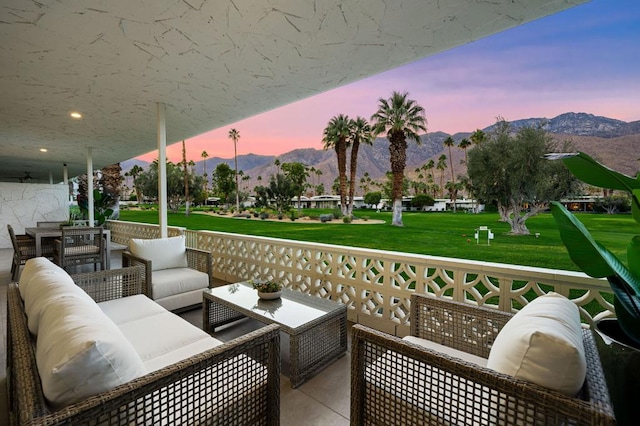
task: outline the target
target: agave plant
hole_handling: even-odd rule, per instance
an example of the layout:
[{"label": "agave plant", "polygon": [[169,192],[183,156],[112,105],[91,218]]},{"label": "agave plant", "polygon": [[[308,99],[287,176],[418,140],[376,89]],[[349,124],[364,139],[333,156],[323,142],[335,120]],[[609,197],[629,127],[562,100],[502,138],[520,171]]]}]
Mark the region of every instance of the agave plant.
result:
[{"label": "agave plant", "polygon": [[[568,251],[573,262],[587,274],[593,277],[606,277],[614,293],[614,305],[620,328],[636,345],[640,347],[640,235],[634,236],[628,245],[627,254],[627,267],[615,255],[595,240],[583,224],[558,202],[553,202],[551,208],[552,213],[560,232],[561,238]],[[586,154],[580,153],[547,154],[546,159],[561,159],[571,172],[579,179],[588,184],[603,188],[627,191],[632,197],[632,214],[635,221],[640,224],[640,180],[628,176],[607,168]]]}]

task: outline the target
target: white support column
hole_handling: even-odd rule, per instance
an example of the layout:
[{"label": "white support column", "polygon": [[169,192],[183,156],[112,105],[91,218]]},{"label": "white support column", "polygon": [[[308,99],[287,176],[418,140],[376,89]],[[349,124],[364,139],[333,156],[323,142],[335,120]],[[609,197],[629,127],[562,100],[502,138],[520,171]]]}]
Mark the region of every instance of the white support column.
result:
[{"label": "white support column", "polygon": [[[69,188],[68,169],[68,167],[66,163],[64,163],[63,166],[63,182],[66,187]],[[72,191],[69,190],[67,201],[71,201],[72,199]]]},{"label": "white support column", "polygon": [[53,184],[53,175],[51,169],[49,172],[49,184]]},{"label": "white support column", "polygon": [[63,166],[63,183],[68,186],[68,167],[66,163],[64,163]]},{"label": "white support column", "polygon": [[168,235],[167,225],[168,227],[167,202],[167,183],[166,160],[166,131],[165,108],[165,103],[157,103],[157,134],[158,156],[158,205],[160,234],[161,238],[166,238]]},{"label": "white support column", "polygon": [[94,204],[93,189],[94,191],[93,172],[92,147],[87,147],[87,176],[88,208],[88,212],[89,226],[94,226]]}]

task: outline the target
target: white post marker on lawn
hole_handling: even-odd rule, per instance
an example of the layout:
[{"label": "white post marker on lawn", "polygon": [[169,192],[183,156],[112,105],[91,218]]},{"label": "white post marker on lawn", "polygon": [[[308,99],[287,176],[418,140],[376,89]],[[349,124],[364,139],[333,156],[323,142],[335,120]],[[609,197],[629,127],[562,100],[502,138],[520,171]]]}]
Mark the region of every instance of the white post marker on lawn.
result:
[{"label": "white post marker on lawn", "polygon": [[490,240],[494,239],[494,235],[492,231],[486,226],[479,226],[481,227],[475,229],[475,232],[474,236],[476,240],[476,243],[479,244],[480,238],[480,231],[486,231],[487,233],[487,245],[490,245]]}]

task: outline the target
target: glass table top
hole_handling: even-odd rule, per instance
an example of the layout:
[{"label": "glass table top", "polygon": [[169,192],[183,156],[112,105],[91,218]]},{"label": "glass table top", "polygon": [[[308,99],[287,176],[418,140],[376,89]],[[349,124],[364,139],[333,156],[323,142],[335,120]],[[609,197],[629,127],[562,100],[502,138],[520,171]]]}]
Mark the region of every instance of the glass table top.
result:
[{"label": "glass table top", "polygon": [[225,302],[241,309],[266,318],[272,321],[286,326],[295,329],[335,311],[345,310],[346,306],[332,301],[284,288],[280,298],[271,300],[260,299],[255,289],[247,281],[204,290],[208,294],[213,296],[214,300]]}]

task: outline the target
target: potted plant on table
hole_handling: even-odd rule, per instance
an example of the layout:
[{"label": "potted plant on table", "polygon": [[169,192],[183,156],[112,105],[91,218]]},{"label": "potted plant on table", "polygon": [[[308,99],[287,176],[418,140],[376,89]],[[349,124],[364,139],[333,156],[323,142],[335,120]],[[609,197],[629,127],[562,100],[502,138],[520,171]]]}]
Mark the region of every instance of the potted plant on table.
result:
[{"label": "potted plant on table", "polygon": [[250,280],[249,282],[258,293],[258,296],[263,299],[275,299],[280,298],[283,286],[281,282],[272,280]]},{"label": "potted plant on table", "polygon": [[[599,278],[606,277],[614,294],[614,306],[617,319],[605,319],[596,323],[596,339],[619,424],[626,424],[631,421],[632,405],[640,399],[640,235],[633,236],[627,248],[627,265],[623,264],[616,256],[594,239],[584,225],[558,202],[553,202],[551,208],[556,223],[559,229],[561,238],[569,253],[572,260],[588,275]],[[633,219],[640,225],[640,180],[609,169],[584,153],[571,153],[569,154],[548,154],[547,159],[561,159],[571,172],[579,179],[588,184],[603,188],[626,191],[631,195]]]}]

